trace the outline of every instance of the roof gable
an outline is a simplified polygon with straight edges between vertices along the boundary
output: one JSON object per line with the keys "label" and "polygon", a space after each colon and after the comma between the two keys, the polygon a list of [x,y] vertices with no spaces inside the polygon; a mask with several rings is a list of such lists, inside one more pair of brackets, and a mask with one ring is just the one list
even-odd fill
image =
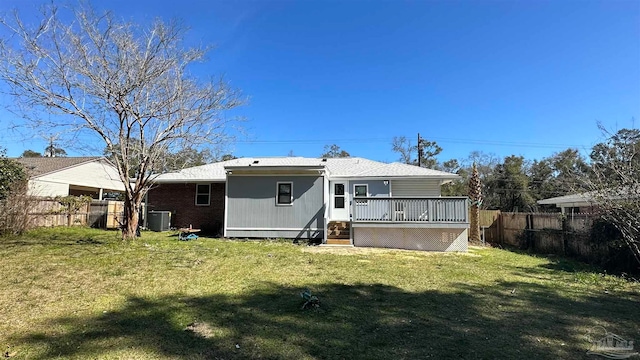
{"label": "roof gable", "polygon": [[38,177],[56,172],[86,163],[90,162],[106,160],[104,157],[35,157],[33,158],[16,158],[15,160],[23,165],[30,177]]}

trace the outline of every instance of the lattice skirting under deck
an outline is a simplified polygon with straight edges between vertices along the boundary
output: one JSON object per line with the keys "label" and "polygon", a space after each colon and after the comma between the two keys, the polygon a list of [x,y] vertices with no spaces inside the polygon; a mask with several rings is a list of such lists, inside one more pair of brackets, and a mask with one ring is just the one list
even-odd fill
{"label": "lattice skirting under deck", "polygon": [[446,229],[436,228],[432,229],[426,228],[393,228],[371,227],[352,227],[354,246],[367,247],[376,247],[391,248],[413,250],[438,251],[459,251],[466,252],[468,248],[468,230],[457,228]]}

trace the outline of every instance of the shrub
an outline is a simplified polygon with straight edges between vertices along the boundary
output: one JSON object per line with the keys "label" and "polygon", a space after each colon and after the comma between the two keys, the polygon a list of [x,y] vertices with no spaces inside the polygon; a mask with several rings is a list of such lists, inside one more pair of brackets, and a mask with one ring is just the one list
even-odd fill
{"label": "shrub", "polygon": [[37,198],[27,195],[25,190],[13,190],[6,195],[4,199],[0,200],[0,235],[19,235],[35,227],[35,217],[30,213],[33,208],[36,207],[39,201]]}
{"label": "shrub", "polygon": [[20,234],[32,227],[32,221],[29,212],[36,200],[27,195],[27,177],[25,169],[21,164],[14,160],[6,158],[4,150],[0,150],[0,235],[7,234]]}
{"label": "shrub", "polygon": [[26,185],[27,177],[26,172],[23,166],[15,160],[9,159],[5,156],[5,150],[0,150],[0,200],[6,199],[12,191],[19,191],[26,190]]}

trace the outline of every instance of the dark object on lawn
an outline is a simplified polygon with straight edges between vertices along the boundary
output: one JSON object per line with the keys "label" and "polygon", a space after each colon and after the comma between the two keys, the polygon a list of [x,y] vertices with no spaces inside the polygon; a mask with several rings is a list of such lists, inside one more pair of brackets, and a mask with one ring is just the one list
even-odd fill
{"label": "dark object on lawn", "polygon": [[309,308],[318,308],[320,307],[320,303],[318,298],[314,295],[312,295],[310,290],[306,289],[305,291],[301,292],[301,296],[305,301],[305,302],[302,307],[303,310]]}

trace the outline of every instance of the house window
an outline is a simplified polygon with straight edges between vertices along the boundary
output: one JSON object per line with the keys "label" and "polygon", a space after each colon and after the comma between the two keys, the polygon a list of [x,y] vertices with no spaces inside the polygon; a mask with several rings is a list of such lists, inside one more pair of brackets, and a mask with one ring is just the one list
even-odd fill
{"label": "house window", "polygon": [[569,214],[580,213],[580,208],[578,207],[568,207],[566,208],[565,209],[565,213]]}
{"label": "house window", "polygon": [[292,192],[292,182],[277,182],[277,190],[276,205],[291,205],[293,201]]}
{"label": "house window", "polygon": [[[367,197],[368,195],[368,185],[364,184],[365,185],[354,185],[354,198],[361,197]],[[366,200],[355,200],[356,204],[360,205],[364,204],[366,204],[369,202]]]}
{"label": "house window", "polygon": [[197,184],[196,187],[196,194],[195,205],[198,206],[209,206],[210,204],[210,184]]}
{"label": "house window", "polygon": [[334,183],[334,208],[339,209],[344,209],[345,207],[345,185],[340,183],[336,183],[335,185]]}

